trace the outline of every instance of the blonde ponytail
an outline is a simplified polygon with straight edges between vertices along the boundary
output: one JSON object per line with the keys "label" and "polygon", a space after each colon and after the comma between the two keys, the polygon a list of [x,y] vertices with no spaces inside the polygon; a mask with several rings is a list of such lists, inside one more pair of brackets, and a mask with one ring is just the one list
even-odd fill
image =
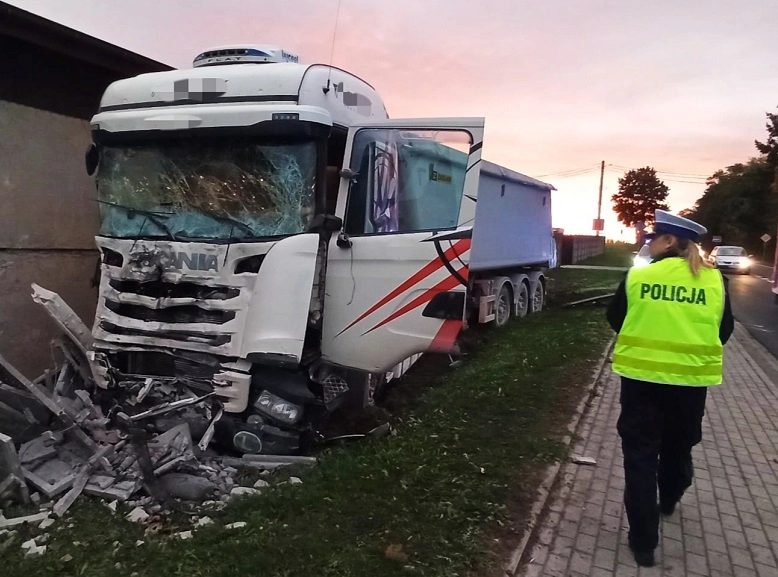
{"label": "blonde ponytail", "polygon": [[713,265],[703,259],[701,255],[697,244],[687,239],[678,238],[678,246],[680,250],[680,256],[685,259],[689,267],[690,271],[695,277],[699,276],[701,268],[713,268]]}

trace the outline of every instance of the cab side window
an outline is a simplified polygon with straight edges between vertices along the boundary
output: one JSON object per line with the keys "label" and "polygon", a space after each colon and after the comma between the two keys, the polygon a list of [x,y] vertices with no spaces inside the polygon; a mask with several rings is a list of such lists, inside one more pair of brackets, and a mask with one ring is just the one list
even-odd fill
{"label": "cab side window", "polygon": [[468,133],[455,130],[449,131],[381,129],[363,129],[355,136],[350,168],[357,173],[350,187],[345,225],[348,235],[396,234],[451,229],[457,226],[462,199],[469,150],[472,139]]}

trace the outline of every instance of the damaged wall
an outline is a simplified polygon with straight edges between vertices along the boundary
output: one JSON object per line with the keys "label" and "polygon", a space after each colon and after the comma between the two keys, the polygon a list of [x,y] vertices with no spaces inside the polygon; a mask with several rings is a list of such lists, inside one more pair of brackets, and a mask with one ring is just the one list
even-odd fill
{"label": "damaged wall", "polygon": [[94,185],[84,169],[84,153],[90,141],[89,121],[83,120],[0,100],[0,170],[0,280],[0,352],[30,378],[36,377],[52,363],[49,342],[59,333],[43,309],[32,301],[30,284],[34,282],[58,293],[91,328],[97,293],[91,284],[98,256],[94,240],[98,225]]}

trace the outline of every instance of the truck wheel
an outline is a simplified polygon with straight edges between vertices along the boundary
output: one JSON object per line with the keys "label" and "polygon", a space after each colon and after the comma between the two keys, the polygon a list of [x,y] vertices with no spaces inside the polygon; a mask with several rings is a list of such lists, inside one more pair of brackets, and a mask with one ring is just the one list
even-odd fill
{"label": "truck wheel", "polygon": [[504,283],[499,290],[495,304],[495,322],[496,326],[501,327],[505,326],[509,322],[513,305],[513,301],[510,287],[508,283]]}
{"label": "truck wheel", "polygon": [[535,285],[533,292],[532,290],[531,312],[534,313],[540,312],[542,310],[544,303],[544,287],[542,283],[538,281]]}
{"label": "truck wheel", "polygon": [[528,286],[526,282],[521,282],[518,289],[517,308],[516,317],[522,318],[526,316],[529,310],[530,305],[529,290]]}

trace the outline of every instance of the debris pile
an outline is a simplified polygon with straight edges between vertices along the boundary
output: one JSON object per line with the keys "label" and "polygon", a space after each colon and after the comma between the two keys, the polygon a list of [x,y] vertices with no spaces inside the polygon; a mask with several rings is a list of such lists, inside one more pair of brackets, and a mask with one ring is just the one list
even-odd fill
{"label": "debris pile", "polygon": [[[15,497],[18,501],[40,503],[42,510],[39,514],[7,519],[0,514],[0,531],[26,523],[44,525],[62,517],[80,495],[84,494],[105,500],[115,509],[116,502],[124,502],[133,509],[128,518],[141,522],[172,504],[174,499],[221,504],[238,495],[258,492],[262,485],[251,488],[236,487],[235,476],[240,466],[270,470],[289,464],[312,464],[316,459],[309,457],[286,457],[246,456],[242,458],[222,457],[207,449],[223,410],[211,401],[211,393],[202,394],[187,385],[176,386],[147,379],[138,385],[121,389],[121,396],[107,393],[95,384],[87,358],[92,336],[75,314],[56,294],[34,285],[34,299],[43,305],[62,330],[63,337],[52,343],[63,360],[58,368],[31,382],[0,355],[0,499]],[[27,542],[23,545],[29,555],[45,552],[45,545]]]}

